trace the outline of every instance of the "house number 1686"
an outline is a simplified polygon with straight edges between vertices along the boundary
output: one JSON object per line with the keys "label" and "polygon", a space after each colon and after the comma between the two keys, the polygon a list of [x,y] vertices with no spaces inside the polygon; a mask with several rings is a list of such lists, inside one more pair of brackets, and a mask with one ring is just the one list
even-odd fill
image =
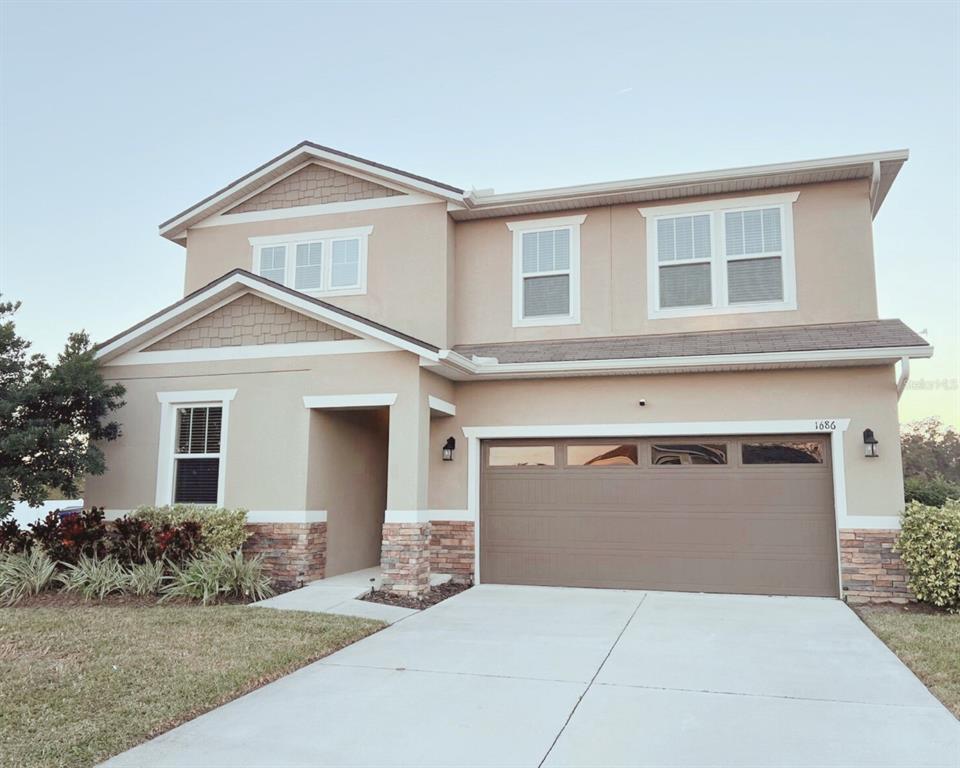
{"label": "house number 1686", "polygon": [[836,429],[836,420],[819,420],[815,422],[815,429],[818,431],[832,431]]}

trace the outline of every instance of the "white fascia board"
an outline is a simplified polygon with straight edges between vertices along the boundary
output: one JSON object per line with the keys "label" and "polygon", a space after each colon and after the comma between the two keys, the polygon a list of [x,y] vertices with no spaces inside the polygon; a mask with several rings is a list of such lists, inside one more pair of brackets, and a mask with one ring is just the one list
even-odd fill
{"label": "white fascia board", "polygon": [[532,438],[640,437],[654,437],[696,435],[779,434],[795,434],[844,432],[849,428],[850,418],[824,418],[816,419],[677,422],[597,424],[487,426],[466,426],[461,428],[466,438],[487,439]]}
{"label": "white fascia board", "polygon": [[594,373],[647,372],[693,368],[698,369],[714,367],[805,364],[849,362],[853,364],[900,359],[904,357],[927,358],[933,355],[933,347],[908,347],[904,348],[880,348],[764,353],[688,356],[652,358],[519,363],[477,363],[451,350],[441,350],[440,359],[445,365],[478,378],[514,377]]}
{"label": "white fascia board", "polygon": [[309,396],[303,396],[303,406],[309,409],[315,408],[322,409],[342,409],[376,407],[390,406],[394,405],[398,397],[397,393],[374,393],[370,394],[356,394]]}
{"label": "white fascia board", "polygon": [[873,153],[860,154],[802,161],[723,169],[711,171],[659,176],[572,186],[487,195],[479,195],[473,192],[466,198],[468,206],[473,209],[492,206],[530,202],[547,199],[609,194],[665,187],[672,187],[746,178],[811,171],[825,171],[859,165],[871,165],[875,162],[906,161],[909,157],[909,151],[905,149]]}
{"label": "white fascia board", "polygon": [[286,153],[255,174],[231,185],[202,205],[190,209],[160,228],[159,233],[164,236],[168,236],[178,231],[184,222],[199,215],[204,211],[215,207],[237,191],[237,187],[254,185],[299,155],[316,158],[336,166],[367,174],[374,178],[384,179],[405,188],[418,190],[451,202],[463,202],[463,196],[443,188],[355,160],[307,146],[299,146]]}

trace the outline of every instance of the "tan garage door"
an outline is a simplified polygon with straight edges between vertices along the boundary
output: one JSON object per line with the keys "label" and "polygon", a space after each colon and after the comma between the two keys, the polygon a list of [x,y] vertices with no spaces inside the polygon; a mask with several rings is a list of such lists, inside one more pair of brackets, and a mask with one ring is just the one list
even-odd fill
{"label": "tan garage door", "polygon": [[759,594],[838,596],[837,548],[828,439],[817,435],[691,438],[493,441],[483,443],[480,528],[480,580],[486,583],[573,586]]}

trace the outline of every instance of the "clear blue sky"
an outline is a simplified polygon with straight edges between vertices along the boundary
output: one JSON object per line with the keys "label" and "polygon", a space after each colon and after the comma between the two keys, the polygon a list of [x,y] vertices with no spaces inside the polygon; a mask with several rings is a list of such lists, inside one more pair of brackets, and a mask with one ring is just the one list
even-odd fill
{"label": "clear blue sky", "polygon": [[957,3],[523,4],[1,3],[0,11],[0,292],[23,303],[17,326],[43,353],[57,352],[69,331],[83,328],[103,340],[182,296],[184,253],[156,234],[158,223],[304,138],[463,186],[505,191],[908,147],[913,153],[874,224],[881,316],[902,318],[937,346],[936,358],[913,366],[917,384],[901,401],[902,419],[935,415],[960,424],[958,351],[960,280],[960,156],[960,20]]}

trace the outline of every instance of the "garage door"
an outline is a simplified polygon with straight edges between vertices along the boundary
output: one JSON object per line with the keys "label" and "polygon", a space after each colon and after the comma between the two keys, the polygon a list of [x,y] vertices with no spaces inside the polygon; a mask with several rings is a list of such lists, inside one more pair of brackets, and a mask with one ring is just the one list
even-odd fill
{"label": "garage door", "polygon": [[837,548],[828,439],[817,435],[765,436],[690,438],[511,441],[483,442],[480,527],[480,580],[487,583],[599,587],[756,594],[838,596]]}

